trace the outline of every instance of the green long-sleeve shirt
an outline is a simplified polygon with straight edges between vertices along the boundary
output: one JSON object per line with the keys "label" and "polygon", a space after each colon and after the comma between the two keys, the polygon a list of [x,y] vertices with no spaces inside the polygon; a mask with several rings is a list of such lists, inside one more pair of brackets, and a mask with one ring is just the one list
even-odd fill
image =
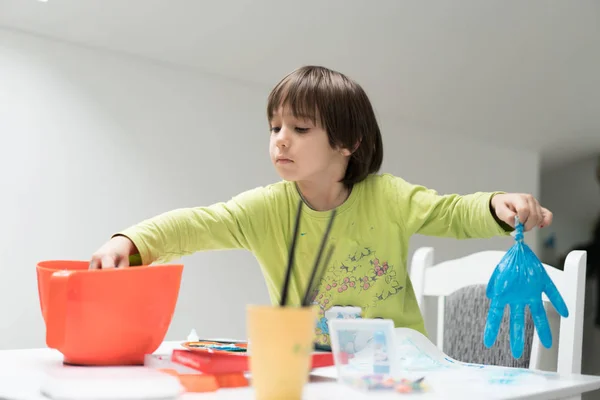
{"label": "green long-sleeve shirt", "polygon": [[[317,327],[317,343],[329,344],[327,325],[324,321],[324,311],[335,305],[349,305],[362,307],[364,318],[390,318],[399,326],[412,328],[425,334],[424,324],[407,271],[407,256],[410,237],[416,233],[462,239],[469,238],[484,238],[507,234],[492,215],[489,205],[492,193],[476,193],[468,195],[439,195],[434,191],[388,174],[370,176],[354,186],[348,199],[338,208],[329,243],[335,244],[336,248],[322,280],[316,301],[320,307],[320,321]],[[300,197],[295,183],[284,181],[245,192],[228,201],[209,206],[174,210],[142,222],[120,233],[131,239],[139,250],[143,263],[163,262],[199,251],[222,249],[247,249],[253,253],[260,265],[273,303],[278,303],[287,263],[288,248],[292,238],[295,214]],[[331,212],[316,211],[303,204],[300,234],[297,240],[295,267],[290,285],[289,299],[296,304],[300,303]]]}

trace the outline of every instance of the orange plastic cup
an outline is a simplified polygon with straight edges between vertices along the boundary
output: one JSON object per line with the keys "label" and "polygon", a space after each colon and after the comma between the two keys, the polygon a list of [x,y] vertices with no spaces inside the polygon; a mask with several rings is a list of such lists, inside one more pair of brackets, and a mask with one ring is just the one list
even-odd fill
{"label": "orange plastic cup", "polygon": [[153,353],[163,341],[175,310],[180,287],[183,265],[167,265],[143,266],[119,269],[88,270],[89,261],[44,261],[36,266],[40,306],[46,327],[46,345],[60,351],[64,356],[64,363],[85,365],[128,365],[143,364],[145,355]]}
{"label": "orange plastic cup", "polygon": [[250,342],[250,361],[251,383],[255,391],[255,399],[260,400],[301,400],[304,386],[308,380],[310,372],[317,315],[316,307],[295,307],[261,306],[250,305],[247,309],[247,320],[248,338]]}

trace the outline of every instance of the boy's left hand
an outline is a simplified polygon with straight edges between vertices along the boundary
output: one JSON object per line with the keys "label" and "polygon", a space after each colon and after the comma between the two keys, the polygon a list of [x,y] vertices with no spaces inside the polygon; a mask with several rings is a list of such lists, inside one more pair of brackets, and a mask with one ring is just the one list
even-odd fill
{"label": "boy's left hand", "polygon": [[492,197],[491,203],[492,211],[496,214],[497,218],[514,228],[515,226],[515,216],[518,215],[519,219],[524,226],[524,230],[528,231],[536,227],[542,228],[548,226],[552,223],[553,214],[547,209],[541,206],[537,200],[531,194],[506,193],[508,194],[497,194]]}

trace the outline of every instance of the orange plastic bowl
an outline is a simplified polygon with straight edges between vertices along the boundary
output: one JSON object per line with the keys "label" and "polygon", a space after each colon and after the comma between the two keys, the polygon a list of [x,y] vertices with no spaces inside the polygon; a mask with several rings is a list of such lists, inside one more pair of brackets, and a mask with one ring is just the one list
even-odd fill
{"label": "orange plastic bowl", "polygon": [[48,347],[59,350],[63,354],[65,363],[81,365],[138,365],[143,364],[145,354],[153,353],[162,343],[172,319],[178,297],[183,269],[183,265],[164,265],[142,266],[118,269],[88,270],[89,261],[43,261],[36,266],[40,305],[46,328],[46,343]]}

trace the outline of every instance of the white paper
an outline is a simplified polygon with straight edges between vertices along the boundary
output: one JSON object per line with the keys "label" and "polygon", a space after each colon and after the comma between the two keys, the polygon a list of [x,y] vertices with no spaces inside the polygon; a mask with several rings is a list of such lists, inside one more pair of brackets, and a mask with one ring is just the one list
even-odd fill
{"label": "white paper", "polygon": [[505,396],[510,388],[528,386],[536,387],[547,384],[549,380],[556,380],[560,376],[556,373],[524,369],[463,363],[449,357],[435,346],[430,340],[420,333],[414,330],[406,328],[396,328],[396,353],[399,369],[405,378],[412,378],[425,377],[425,382],[433,388],[456,389],[464,388],[471,393],[478,390],[490,394],[501,390]]}
{"label": "white paper", "polygon": [[40,390],[43,394],[52,399],[69,400],[124,400],[177,399],[183,392],[183,388],[176,377],[152,369],[141,367],[60,367],[48,371],[46,378],[42,383]]}

